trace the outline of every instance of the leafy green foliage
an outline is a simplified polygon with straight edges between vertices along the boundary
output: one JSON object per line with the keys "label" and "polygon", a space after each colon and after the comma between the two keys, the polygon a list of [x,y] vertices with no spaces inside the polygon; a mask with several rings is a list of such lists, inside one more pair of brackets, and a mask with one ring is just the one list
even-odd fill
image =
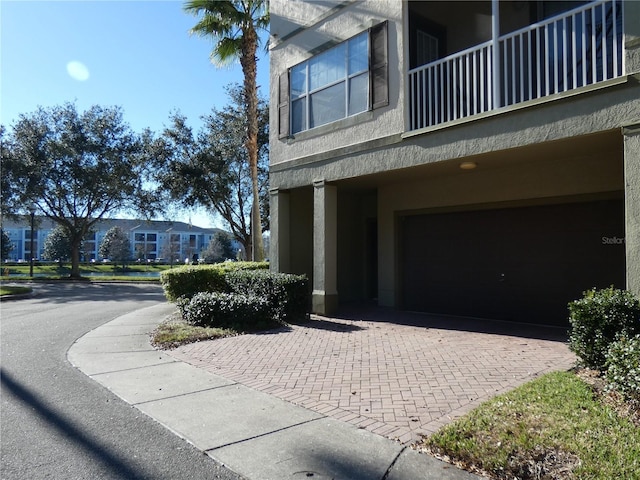
{"label": "leafy green foliage", "polygon": [[569,348],[577,355],[584,366],[594,369],[601,370],[605,368],[607,352],[611,343],[615,341],[622,336],[630,337],[636,334],[640,334],[640,302],[630,292],[611,288],[599,290],[593,289],[585,292],[584,297],[569,304],[571,329],[569,336]]}
{"label": "leafy green foliage", "polygon": [[[232,234],[243,246],[246,252],[251,252],[251,238],[250,219],[252,204],[252,181],[247,148],[246,119],[244,115],[242,91],[237,84],[226,89],[232,103],[220,110],[214,109],[210,115],[203,117],[204,125],[196,135],[187,124],[185,117],[176,113],[171,118],[171,124],[151,146],[157,164],[156,179],[161,189],[174,202],[190,206],[198,205],[216,212],[223,220]],[[268,105],[262,98],[258,104],[258,159],[257,170],[263,231],[268,229]]]}
{"label": "leafy green foliage", "polygon": [[8,235],[4,229],[0,229],[0,252],[1,256],[0,258],[2,261],[6,260],[9,256],[10,252],[12,251],[13,247],[12,243]]}
{"label": "leafy green foliage", "polygon": [[193,266],[185,266],[165,271],[161,273],[161,281],[165,295],[169,301],[175,302],[182,298],[191,298],[199,292],[227,292],[228,288],[225,279],[225,274],[223,270],[214,265],[195,265]]}
{"label": "leafy green foliage", "polygon": [[196,34],[212,39],[214,44],[211,56],[212,61],[223,64],[231,62],[237,58],[241,65],[244,78],[241,101],[244,124],[243,132],[247,132],[244,144],[246,148],[251,189],[250,226],[251,239],[249,244],[243,244],[247,253],[251,252],[250,258],[256,261],[263,260],[263,245],[261,227],[261,220],[259,167],[260,149],[259,142],[260,131],[259,108],[257,81],[257,58],[256,54],[260,41],[259,31],[269,29],[269,0],[188,0],[183,7],[186,11],[201,18],[191,31]]}
{"label": "leafy green foliage", "polygon": [[230,271],[226,277],[228,285],[233,292],[248,295],[254,295],[266,299],[269,304],[275,319],[288,323],[304,322],[308,317],[310,306],[309,284],[306,276],[272,272],[261,270],[250,271],[246,270]]}
{"label": "leafy green foliage", "polygon": [[271,307],[266,299],[256,296],[233,293],[211,292],[200,292],[189,300],[177,302],[183,317],[188,323],[198,326],[225,328],[230,328],[237,331],[253,331],[274,326]]}
{"label": "leafy green foliage", "polygon": [[68,233],[64,227],[58,225],[51,231],[44,242],[43,251],[43,258],[45,259],[58,261],[61,266],[64,261],[68,261],[71,256],[71,241]]}
{"label": "leafy green foliage", "polygon": [[243,43],[250,42],[258,44],[260,37],[254,38],[255,30],[266,30],[269,25],[268,3],[263,0],[190,0],[184,3],[184,10],[202,18],[197,23],[191,30],[192,33],[205,37],[214,39],[214,47],[211,54],[211,60],[220,65],[225,65],[243,55],[247,50]]}
{"label": "leafy green foliage", "polygon": [[[253,262],[226,262],[221,264],[184,267],[163,272],[161,279],[167,297],[172,301],[176,301],[183,314],[185,320],[194,325],[236,328],[241,330],[275,325],[277,323],[290,323],[301,322],[307,319],[310,305],[310,294],[307,276],[267,272],[268,264]],[[270,321],[265,323],[266,317]]]}
{"label": "leafy green foliage", "polygon": [[99,247],[99,254],[101,257],[109,259],[116,263],[120,263],[124,266],[125,262],[130,259],[130,248],[131,250],[130,240],[127,234],[119,226],[114,226],[107,231]]}
{"label": "leafy green foliage", "polygon": [[640,333],[631,338],[624,336],[610,345],[607,354],[606,369],[606,378],[609,387],[616,390],[621,393],[626,400],[633,401],[640,403]]}
{"label": "leafy green foliage", "polygon": [[109,213],[135,209],[150,216],[158,205],[153,186],[147,181],[150,177],[146,170],[149,165],[140,136],[134,133],[124,121],[120,108],[106,108],[95,105],[80,113],[73,103],[47,108],[40,108],[35,112],[21,115],[3,141],[2,152],[2,169],[11,185],[7,198],[3,198],[3,208],[16,213],[24,212],[25,208],[34,204],[37,214],[46,216],[67,230],[71,244],[72,277],[79,277],[79,261],[81,242],[94,224]]}
{"label": "leafy green foliage", "polygon": [[248,262],[225,262],[220,264],[210,265],[196,265],[182,266],[174,269],[166,270],[161,273],[161,282],[163,286],[165,295],[169,301],[175,302],[182,297],[190,298],[200,292],[223,292],[228,293],[231,291],[226,279],[226,274],[230,271],[237,270],[268,269],[268,263]]}
{"label": "leafy green foliage", "polygon": [[226,261],[226,260],[235,259],[236,253],[233,248],[231,236],[227,232],[218,231],[213,237],[205,249],[200,253],[200,257],[205,263],[210,264],[218,263]]}

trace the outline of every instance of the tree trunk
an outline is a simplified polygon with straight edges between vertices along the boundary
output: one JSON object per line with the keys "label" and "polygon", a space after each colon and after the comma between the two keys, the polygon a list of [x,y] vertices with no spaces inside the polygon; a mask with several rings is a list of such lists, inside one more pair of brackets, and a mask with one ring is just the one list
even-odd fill
{"label": "tree trunk", "polygon": [[71,269],[70,278],[81,278],[79,267],[80,248],[81,240],[77,240],[73,239],[71,243]]}
{"label": "tree trunk", "polygon": [[252,25],[244,28],[242,54],[240,58],[244,76],[244,84],[245,104],[247,120],[247,135],[246,146],[248,154],[253,196],[250,227],[252,240],[251,257],[253,261],[263,261],[262,227],[261,223],[259,203],[258,172],[257,168],[258,158],[258,125],[256,72],[257,66],[256,54],[258,39],[256,32]]}

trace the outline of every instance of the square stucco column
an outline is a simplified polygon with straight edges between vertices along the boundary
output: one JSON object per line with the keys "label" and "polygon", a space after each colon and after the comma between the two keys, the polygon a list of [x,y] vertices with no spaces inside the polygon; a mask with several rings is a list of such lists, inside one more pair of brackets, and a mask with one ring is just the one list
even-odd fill
{"label": "square stucco column", "polygon": [[276,272],[282,272],[289,273],[290,265],[290,213],[289,209],[290,203],[290,197],[288,192],[281,191],[277,187],[270,190],[270,270]]}
{"label": "square stucco column", "polygon": [[314,190],[313,271],[312,311],[317,314],[328,315],[336,312],[338,305],[337,280],[337,187],[326,184],[323,179],[313,182]]}
{"label": "square stucco column", "polygon": [[627,289],[640,297],[640,124],[623,128],[624,142],[624,164],[625,186],[625,221],[626,273]]}

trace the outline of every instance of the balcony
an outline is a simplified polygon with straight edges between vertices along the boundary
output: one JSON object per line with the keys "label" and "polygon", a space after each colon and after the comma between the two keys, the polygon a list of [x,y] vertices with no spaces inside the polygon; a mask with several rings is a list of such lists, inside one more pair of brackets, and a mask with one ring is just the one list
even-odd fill
{"label": "balcony", "polygon": [[[598,0],[503,35],[495,35],[497,20],[493,22],[493,39],[409,70],[409,129],[413,131],[446,123],[614,79],[624,75],[623,27],[623,5],[621,0]],[[494,6],[494,20],[498,13]]]}

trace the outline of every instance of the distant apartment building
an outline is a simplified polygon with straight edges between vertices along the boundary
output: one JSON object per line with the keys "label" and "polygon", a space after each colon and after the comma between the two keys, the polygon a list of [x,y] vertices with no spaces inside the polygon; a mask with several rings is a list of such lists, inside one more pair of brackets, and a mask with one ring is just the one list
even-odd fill
{"label": "distant apartment building", "polygon": [[559,325],[567,323],[567,303],[591,288],[614,285],[640,294],[640,2],[621,0],[569,1],[560,0],[414,1],[384,0],[327,2],[272,0],[270,33],[271,103],[270,120],[271,269],[310,275],[313,290],[313,311],[330,314],[343,303],[363,300],[406,310]]}
{"label": "distant apartment building", "polygon": [[[223,231],[218,229],[205,229],[182,222],[121,219],[104,219],[97,223],[93,231],[84,241],[81,256],[81,262],[100,261],[104,260],[99,254],[100,245],[108,230],[115,226],[119,227],[129,236],[132,260],[147,261],[184,262],[187,258],[190,262],[205,249],[217,233]],[[32,257],[41,261],[46,238],[56,224],[45,217],[35,217],[34,244],[32,249],[30,221],[26,216],[24,221],[20,222],[4,220],[3,228],[10,238],[13,247],[8,260],[19,261],[29,261]],[[238,250],[239,244],[235,241],[234,248]]]}

